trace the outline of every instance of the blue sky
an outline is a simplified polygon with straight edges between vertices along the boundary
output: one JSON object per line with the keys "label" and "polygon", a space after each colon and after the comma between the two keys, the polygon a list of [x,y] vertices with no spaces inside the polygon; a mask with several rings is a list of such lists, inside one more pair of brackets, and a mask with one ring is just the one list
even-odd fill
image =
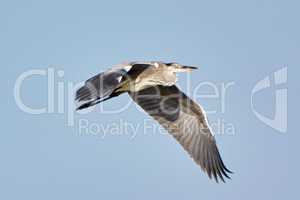
{"label": "blue sky", "polygon": [[[298,146],[299,137],[296,124],[299,96],[298,66],[300,66],[299,55],[300,50],[299,5],[298,1],[239,1],[235,0],[223,1],[152,1],[8,1],[0,3],[0,19],[1,89],[2,130],[0,136],[0,199],[7,199],[83,199],[116,198],[135,199],[171,198],[176,199],[284,199],[295,199],[297,195],[299,161]],[[109,134],[102,138],[103,128],[93,134],[94,128],[105,127],[126,122],[138,126],[151,118],[132,104],[123,112],[114,113],[101,112],[100,106],[88,114],[73,113],[68,107],[68,84],[81,82],[115,64],[133,60],[152,60],[175,61],[185,64],[199,66],[198,70],[188,76],[182,74],[178,83],[186,93],[188,89],[186,83],[190,80],[191,95],[197,87],[197,94],[211,94],[213,90],[210,86],[198,88],[201,83],[212,83],[220,93],[223,84],[233,83],[223,97],[196,99],[205,109],[215,111],[207,115],[211,123],[220,121],[226,127],[234,127],[234,133],[216,134],[216,139],[225,164],[234,172],[232,179],[225,184],[217,184],[210,180],[188,156],[172,137],[152,131],[138,131],[136,136]],[[20,75],[33,69],[41,70],[47,72],[48,67],[55,71],[54,88],[54,112],[35,115],[22,111],[14,97],[14,87]],[[272,85],[254,96],[254,109],[271,119],[275,114],[275,91],[288,88],[288,128],[283,134],[258,119],[251,108],[251,91],[258,82],[269,75]],[[22,101],[34,108],[47,106],[47,76],[33,76],[25,80],[21,88]],[[129,99],[126,94],[105,103],[103,108],[107,111],[121,108]],[[274,85],[273,73],[286,67],[288,71],[288,82],[280,86]],[[64,88],[64,113],[58,113],[57,93],[59,82]],[[88,132],[80,128],[81,120],[86,120],[89,126]],[[59,70],[65,72],[61,78],[57,74]],[[73,114],[72,126],[67,122]]]}

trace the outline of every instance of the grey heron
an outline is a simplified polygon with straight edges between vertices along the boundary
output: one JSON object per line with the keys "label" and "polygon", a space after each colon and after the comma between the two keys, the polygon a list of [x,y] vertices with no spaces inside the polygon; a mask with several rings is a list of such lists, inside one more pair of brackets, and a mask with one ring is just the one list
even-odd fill
{"label": "grey heron", "polygon": [[199,166],[208,174],[209,178],[214,178],[217,183],[220,178],[225,183],[224,177],[229,178],[229,173],[233,173],[223,164],[215,139],[209,126],[205,112],[202,107],[183,93],[176,85],[176,72],[185,72],[194,70],[196,67],[182,65],[177,63],[149,62],[132,62],[114,67],[107,71],[99,74],[87,80],[83,86],[77,90],[75,100],[80,103],[78,110],[86,108],[124,93],[128,93],[131,98],[144,110],[164,127],[182,146]]}

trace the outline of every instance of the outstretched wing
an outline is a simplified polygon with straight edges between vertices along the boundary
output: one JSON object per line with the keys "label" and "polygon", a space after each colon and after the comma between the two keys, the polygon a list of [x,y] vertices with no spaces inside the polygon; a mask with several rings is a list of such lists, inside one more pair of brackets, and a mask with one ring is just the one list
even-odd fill
{"label": "outstretched wing", "polygon": [[94,105],[111,97],[119,95],[122,92],[114,93],[115,89],[119,87],[121,83],[128,79],[132,79],[140,73],[146,68],[150,66],[149,64],[145,63],[130,63],[128,64],[120,65],[112,68],[109,70],[101,73],[87,80],[83,86],[76,91],[75,100],[79,102],[80,106],[76,109],[83,109]]}
{"label": "outstretched wing", "polygon": [[232,173],[225,166],[222,160],[216,144],[216,142],[212,134],[204,112],[201,107],[183,93],[175,86],[168,87],[159,85],[155,87],[151,87],[135,93],[130,93],[130,95],[141,107],[164,127],[183,147],[190,155],[197,164],[207,173],[210,178],[213,176],[217,182],[219,178],[225,183],[223,176],[230,178],[227,173]]}

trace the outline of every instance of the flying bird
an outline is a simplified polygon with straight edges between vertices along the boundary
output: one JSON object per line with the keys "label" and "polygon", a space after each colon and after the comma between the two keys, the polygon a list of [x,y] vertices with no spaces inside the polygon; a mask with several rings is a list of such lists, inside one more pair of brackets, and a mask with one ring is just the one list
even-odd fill
{"label": "flying bird", "polygon": [[193,159],[207,174],[210,178],[214,178],[217,183],[220,179],[224,182],[225,177],[230,179],[229,174],[232,173],[224,164],[222,160],[204,110],[200,105],[187,96],[175,85],[177,80],[176,73],[181,72],[189,72],[198,68],[191,66],[187,66],[176,63],[168,63],[152,61],[150,62],[132,62],[116,66],[87,80],[83,86],[77,90],[75,99],[79,104],[76,110],[80,110],[89,107],[117,96],[123,93],[128,93],[131,98],[173,136],[177,140]]}

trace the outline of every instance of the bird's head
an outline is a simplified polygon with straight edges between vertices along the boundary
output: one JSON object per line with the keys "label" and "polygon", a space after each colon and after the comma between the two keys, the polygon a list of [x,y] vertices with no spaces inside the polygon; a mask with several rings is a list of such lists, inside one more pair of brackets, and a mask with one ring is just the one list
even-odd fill
{"label": "bird's head", "polygon": [[189,72],[193,70],[198,69],[197,67],[191,66],[182,65],[177,63],[165,63],[165,64],[168,68],[174,72]]}

